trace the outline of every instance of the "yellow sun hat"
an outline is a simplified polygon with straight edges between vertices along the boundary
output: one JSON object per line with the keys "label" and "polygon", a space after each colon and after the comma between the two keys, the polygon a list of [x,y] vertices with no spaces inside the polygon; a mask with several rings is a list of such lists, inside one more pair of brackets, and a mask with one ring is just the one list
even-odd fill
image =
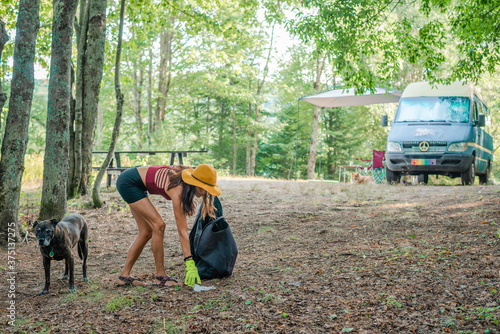
{"label": "yellow sun hat", "polygon": [[217,177],[217,173],[214,167],[206,164],[202,164],[193,169],[184,169],[182,172],[182,179],[185,183],[202,188],[214,196],[219,196],[222,192],[220,188],[216,185]]}

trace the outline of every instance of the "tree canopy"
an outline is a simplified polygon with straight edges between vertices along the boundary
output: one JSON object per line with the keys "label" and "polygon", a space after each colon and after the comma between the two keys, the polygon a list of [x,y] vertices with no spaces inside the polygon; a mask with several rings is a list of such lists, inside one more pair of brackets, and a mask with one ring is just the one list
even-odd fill
{"label": "tree canopy", "polygon": [[[129,0],[126,7],[121,73],[124,110],[122,126],[116,149],[208,150],[207,154],[189,156],[185,162],[192,164],[206,162],[234,174],[247,174],[249,169],[247,156],[253,151],[256,175],[283,178],[294,178],[296,154],[298,177],[305,177],[311,136],[312,105],[297,101],[300,97],[314,93],[315,58],[318,53],[326,54],[326,64],[320,79],[320,90],[354,87],[361,93],[377,86],[404,89],[408,83],[421,80],[441,81],[468,80],[483,88],[483,94],[492,112],[494,135],[498,130],[498,100],[495,85],[500,51],[497,39],[499,1],[404,0],[302,1],[289,0],[280,2],[229,0],[224,2],[187,0],[179,1]],[[335,178],[335,166],[360,158],[368,158],[372,149],[384,149],[387,129],[380,127],[378,120],[381,114],[394,114],[395,105],[344,108],[320,113],[316,167],[316,173],[326,178]],[[119,10],[118,0],[109,0],[107,8],[106,50],[94,148],[98,150],[106,149],[110,142],[116,102],[114,98],[114,57],[117,45]],[[47,82],[39,78],[36,85],[31,117],[28,153],[42,153],[45,133]],[[48,69],[50,53],[52,1],[42,0],[36,58],[36,68]],[[0,16],[12,36],[15,25],[17,1],[3,1]],[[12,39],[5,46],[1,72],[4,91],[8,91],[13,46]],[[278,50],[273,28],[291,35],[286,50]],[[133,163],[165,163],[166,157],[129,156]],[[5,107],[0,116],[4,119],[7,112]],[[77,64],[75,51],[72,63]],[[270,62],[265,67],[270,50]]]}

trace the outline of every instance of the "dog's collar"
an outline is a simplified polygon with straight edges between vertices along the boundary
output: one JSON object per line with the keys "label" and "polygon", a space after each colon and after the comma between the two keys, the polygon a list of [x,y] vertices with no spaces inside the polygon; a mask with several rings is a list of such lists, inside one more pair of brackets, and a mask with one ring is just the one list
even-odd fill
{"label": "dog's collar", "polygon": [[[53,246],[51,246],[51,249],[49,253],[50,258],[53,258],[54,255]],[[59,240],[59,237],[57,237],[56,242],[60,241]]]}

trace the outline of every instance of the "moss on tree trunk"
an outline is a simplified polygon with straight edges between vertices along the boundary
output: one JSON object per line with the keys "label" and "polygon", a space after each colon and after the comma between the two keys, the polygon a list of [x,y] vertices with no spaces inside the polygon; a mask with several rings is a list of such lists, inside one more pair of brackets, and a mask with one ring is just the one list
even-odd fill
{"label": "moss on tree trunk", "polygon": [[24,169],[24,157],[28,141],[28,127],[34,87],[34,64],[36,40],[39,27],[39,0],[21,0],[19,7],[19,12],[17,21],[13,71],[9,104],[9,110],[6,122],[6,127],[1,151],[0,172],[0,244],[5,245],[8,240],[7,236],[13,226],[16,231],[15,236],[18,237],[18,215],[22,176]]}
{"label": "moss on tree trunk", "polygon": [[61,219],[67,211],[67,187],[69,175],[69,136],[70,102],[71,95],[70,88],[70,79],[73,29],[75,14],[78,0],[54,0],[52,32],[52,44],[49,85],[47,116],[46,143],[45,150],[42,195],[40,213],[40,219],[52,218]]}

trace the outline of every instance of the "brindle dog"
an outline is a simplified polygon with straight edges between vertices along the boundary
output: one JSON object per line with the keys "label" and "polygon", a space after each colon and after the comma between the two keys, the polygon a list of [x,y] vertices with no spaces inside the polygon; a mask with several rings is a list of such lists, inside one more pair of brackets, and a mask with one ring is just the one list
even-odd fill
{"label": "brindle dog", "polygon": [[59,261],[65,259],[65,272],[62,279],[67,279],[69,273],[69,289],[70,293],[76,293],[74,282],[74,261],[71,250],[78,244],[78,252],[79,256],[83,261],[83,280],[88,282],[86,271],[86,263],[88,252],[88,245],[87,241],[88,235],[88,230],[86,221],[82,216],[75,214],[71,214],[59,222],[55,219],[34,222],[33,226],[40,250],[42,255],[45,274],[45,286],[37,295],[42,295],[48,293],[50,284],[50,264],[52,260]]}

